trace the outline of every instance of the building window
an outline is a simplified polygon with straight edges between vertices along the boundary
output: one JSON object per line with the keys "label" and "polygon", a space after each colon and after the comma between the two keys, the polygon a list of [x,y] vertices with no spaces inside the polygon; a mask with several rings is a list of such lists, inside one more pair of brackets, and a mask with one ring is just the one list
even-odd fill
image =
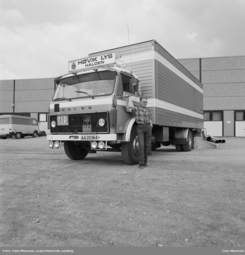
{"label": "building window", "polygon": [[222,111],[204,111],[204,121],[221,121],[223,120],[223,116]]}
{"label": "building window", "polygon": [[47,120],[47,114],[45,113],[39,113],[38,120],[40,122],[46,122]]}
{"label": "building window", "polygon": [[205,111],[204,114],[204,120],[207,121],[211,121],[211,112],[209,111]]}
{"label": "building window", "polygon": [[222,112],[220,111],[213,111],[212,114],[212,121],[222,121]]}
{"label": "building window", "polygon": [[236,121],[244,121],[245,119],[245,111],[236,111],[235,118]]}

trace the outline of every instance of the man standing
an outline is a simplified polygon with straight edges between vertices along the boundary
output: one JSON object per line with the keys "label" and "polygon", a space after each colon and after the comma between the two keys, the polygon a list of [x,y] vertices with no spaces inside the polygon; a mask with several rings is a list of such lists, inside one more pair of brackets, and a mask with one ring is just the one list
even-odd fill
{"label": "man standing", "polygon": [[135,117],[135,119],[137,123],[137,132],[139,144],[139,168],[142,169],[146,166],[149,166],[149,163],[147,161],[148,149],[150,145],[152,130],[152,117],[151,112],[150,110],[146,108],[147,103],[147,99],[143,96],[140,100],[139,105],[134,107],[132,111]]}

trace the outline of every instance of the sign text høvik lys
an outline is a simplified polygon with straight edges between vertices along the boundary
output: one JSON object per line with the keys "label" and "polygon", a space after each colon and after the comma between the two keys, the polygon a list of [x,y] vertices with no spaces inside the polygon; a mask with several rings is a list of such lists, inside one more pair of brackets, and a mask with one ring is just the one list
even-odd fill
{"label": "sign text h\u00f8vik lys", "polygon": [[98,56],[85,58],[80,59],[72,61],[69,61],[69,72],[73,72],[79,70],[88,69],[94,67],[98,67],[103,65],[114,64],[116,61],[116,54],[114,53],[109,53],[111,54],[106,54]]}

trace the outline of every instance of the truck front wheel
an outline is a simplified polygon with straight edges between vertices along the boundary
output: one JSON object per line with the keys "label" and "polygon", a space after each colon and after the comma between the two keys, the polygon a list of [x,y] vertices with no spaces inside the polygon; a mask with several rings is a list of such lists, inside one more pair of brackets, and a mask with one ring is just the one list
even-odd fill
{"label": "truck front wheel", "polygon": [[130,137],[130,141],[122,144],[121,147],[121,152],[124,163],[129,165],[133,165],[138,163],[139,162],[138,155],[139,147],[138,142],[138,138],[137,133],[136,126],[133,126],[131,132]]}
{"label": "truck front wheel", "polygon": [[87,155],[89,151],[88,149],[84,147],[82,143],[77,143],[69,141],[65,141],[64,144],[64,149],[66,154],[70,159],[75,160],[80,160],[84,159]]}

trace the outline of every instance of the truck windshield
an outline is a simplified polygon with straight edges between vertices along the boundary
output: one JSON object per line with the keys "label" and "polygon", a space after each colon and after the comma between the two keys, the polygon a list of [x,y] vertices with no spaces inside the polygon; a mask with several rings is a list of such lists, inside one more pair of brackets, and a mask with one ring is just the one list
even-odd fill
{"label": "truck windshield", "polygon": [[58,85],[53,99],[54,101],[71,99],[87,97],[91,97],[103,95],[108,95],[113,93],[115,82],[116,76],[116,72],[110,71],[102,71],[100,72],[96,72],[84,74],[76,75],[62,79]]}

